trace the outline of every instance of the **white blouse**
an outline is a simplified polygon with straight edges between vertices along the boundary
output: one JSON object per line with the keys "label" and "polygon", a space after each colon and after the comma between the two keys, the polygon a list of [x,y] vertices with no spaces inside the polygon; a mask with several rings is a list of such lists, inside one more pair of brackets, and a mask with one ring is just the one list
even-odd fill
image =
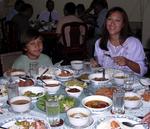
{"label": "white blouse", "polygon": [[[128,37],[124,43],[122,44],[124,45],[114,46],[109,40],[107,46],[109,51],[103,50],[99,47],[100,39],[97,40],[95,44],[95,51],[94,56],[96,56],[98,60],[98,62],[101,66],[106,67],[119,69],[124,70],[131,71],[131,69],[127,66],[120,66],[115,63],[114,62],[112,58],[110,58],[113,57],[119,56],[123,56],[139,64],[140,68],[140,75],[143,76],[147,71],[147,66],[145,64],[145,55],[142,44],[141,43],[137,38],[130,36],[132,37]],[[110,56],[106,56],[107,53],[109,55],[112,57],[108,57]]]}

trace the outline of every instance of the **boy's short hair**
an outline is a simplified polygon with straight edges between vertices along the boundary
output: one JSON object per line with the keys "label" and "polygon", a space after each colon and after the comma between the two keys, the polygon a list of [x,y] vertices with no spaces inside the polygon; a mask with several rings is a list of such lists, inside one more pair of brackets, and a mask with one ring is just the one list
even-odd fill
{"label": "boy's short hair", "polygon": [[24,31],[21,35],[21,36],[20,40],[23,48],[31,41],[38,38],[39,37],[41,37],[40,33],[38,32],[39,31],[33,28],[28,28],[28,29]]}

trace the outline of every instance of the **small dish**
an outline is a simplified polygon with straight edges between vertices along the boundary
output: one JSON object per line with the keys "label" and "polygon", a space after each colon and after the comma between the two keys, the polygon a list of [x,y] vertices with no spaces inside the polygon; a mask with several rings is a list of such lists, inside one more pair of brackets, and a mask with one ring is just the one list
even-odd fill
{"label": "small dish", "polygon": [[67,81],[72,79],[74,75],[74,71],[70,69],[57,69],[54,73],[56,78],[61,81]]}
{"label": "small dish", "polygon": [[73,86],[69,87],[66,87],[65,90],[68,95],[72,97],[78,98],[81,94],[83,90],[83,88],[79,86]]}
{"label": "small dish", "polygon": [[141,78],[140,81],[141,84],[145,86],[149,86],[150,84],[150,78]]}

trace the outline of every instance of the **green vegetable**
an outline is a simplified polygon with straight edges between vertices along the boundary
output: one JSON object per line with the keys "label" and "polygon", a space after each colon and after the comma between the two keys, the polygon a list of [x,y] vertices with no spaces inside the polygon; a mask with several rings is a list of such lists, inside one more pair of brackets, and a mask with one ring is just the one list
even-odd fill
{"label": "green vegetable", "polygon": [[76,104],[76,100],[73,98],[66,96],[61,95],[57,96],[58,95],[52,96],[48,96],[47,94],[39,98],[36,104],[39,109],[45,111],[46,111],[46,108],[45,101],[51,99],[55,99],[59,100],[60,106],[60,112],[63,112],[69,109],[70,108],[75,106]]}
{"label": "green vegetable", "polygon": [[83,88],[86,88],[87,86],[86,82],[81,81],[74,79],[72,80],[68,80],[70,81],[65,82],[65,86],[79,86]]}

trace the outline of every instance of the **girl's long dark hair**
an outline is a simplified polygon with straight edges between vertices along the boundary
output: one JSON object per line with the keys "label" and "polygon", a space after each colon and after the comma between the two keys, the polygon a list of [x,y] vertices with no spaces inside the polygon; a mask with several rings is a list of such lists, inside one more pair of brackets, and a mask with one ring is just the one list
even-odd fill
{"label": "girl's long dark hair", "polygon": [[114,7],[112,8],[111,8],[108,12],[106,16],[106,19],[104,24],[102,36],[100,41],[99,46],[100,48],[108,51],[107,44],[109,37],[109,33],[106,27],[106,23],[107,19],[112,13],[117,12],[121,13],[123,20],[124,25],[120,33],[120,45],[122,45],[127,38],[132,35],[131,29],[129,25],[129,22],[128,17],[124,9],[120,7]]}

